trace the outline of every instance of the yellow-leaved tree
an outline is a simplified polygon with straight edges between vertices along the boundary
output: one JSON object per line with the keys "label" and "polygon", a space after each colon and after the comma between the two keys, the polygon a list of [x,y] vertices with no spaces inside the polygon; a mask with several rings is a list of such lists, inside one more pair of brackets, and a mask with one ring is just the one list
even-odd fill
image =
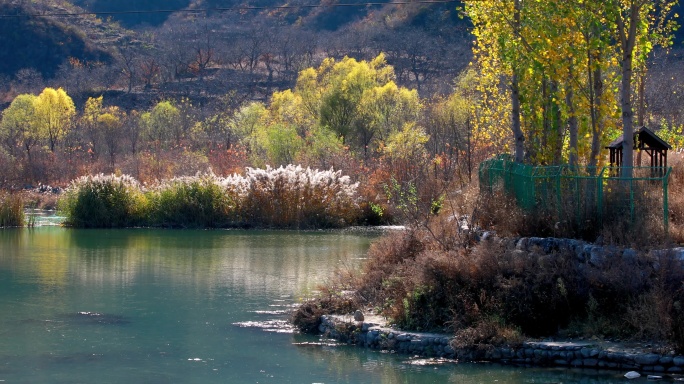
{"label": "yellow-leaved tree", "polygon": [[36,96],[29,94],[23,94],[17,96],[12,102],[9,107],[4,110],[2,114],[2,120],[0,123],[0,137],[11,152],[16,147],[20,147],[27,157],[28,178],[33,181],[33,165],[32,150],[39,142],[45,138],[42,132],[36,123]]}
{"label": "yellow-leaved tree", "polygon": [[48,138],[50,151],[54,153],[56,146],[68,133],[72,127],[73,119],[76,113],[75,107],[73,101],[63,89],[46,88],[35,100],[35,120],[38,130]]}
{"label": "yellow-leaved tree", "polygon": [[[487,112],[483,123],[497,127],[497,119],[511,128],[516,161],[549,164],[567,160],[571,164],[597,165],[602,146],[615,127],[622,126],[627,142],[631,140],[633,109],[631,104],[633,69],[646,67],[646,57],[655,44],[668,45],[672,24],[665,18],[674,2],[670,0],[614,0],[603,2],[572,0],[560,2],[509,0],[478,0],[465,2],[465,10],[474,23],[476,67],[480,74],[481,105]],[[621,83],[621,102],[617,101],[611,85]],[[614,118],[618,109],[622,111],[622,120]],[[625,153],[631,157],[631,142]]]}

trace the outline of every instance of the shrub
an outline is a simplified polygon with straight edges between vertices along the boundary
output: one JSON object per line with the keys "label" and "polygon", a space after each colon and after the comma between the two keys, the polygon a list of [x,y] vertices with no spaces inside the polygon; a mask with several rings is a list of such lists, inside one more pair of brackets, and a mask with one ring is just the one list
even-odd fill
{"label": "shrub", "polygon": [[139,183],[130,176],[105,175],[101,174],[94,176],[83,176],[71,182],[59,204],[59,209],[66,216],[65,225],[86,228],[121,227],[128,227],[143,224],[146,202]]}
{"label": "shrub", "polygon": [[0,228],[7,227],[19,227],[25,225],[25,217],[23,209],[23,199],[18,195],[5,192],[0,192]]}
{"label": "shrub", "polygon": [[235,203],[232,198],[221,185],[221,179],[212,174],[205,174],[192,177],[176,178],[163,182],[147,193],[150,206],[150,224],[154,226],[169,227],[187,227],[200,228],[211,227],[215,228],[228,226],[234,222]]}
{"label": "shrub", "polygon": [[351,183],[349,176],[342,176],[340,171],[329,170],[325,172],[299,166],[290,165],[286,167],[259,169],[248,168],[243,181],[234,177],[231,182],[239,184],[243,198],[240,211],[249,225],[286,228],[325,228],[346,226],[354,222],[359,213],[356,197],[357,183]]}

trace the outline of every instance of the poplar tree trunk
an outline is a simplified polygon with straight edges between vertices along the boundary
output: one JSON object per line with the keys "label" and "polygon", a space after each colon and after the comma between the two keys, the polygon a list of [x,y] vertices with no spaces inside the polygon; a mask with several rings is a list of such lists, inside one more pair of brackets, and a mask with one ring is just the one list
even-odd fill
{"label": "poplar tree trunk", "polygon": [[623,161],[622,165],[621,176],[625,178],[631,178],[633,173],[632,168],[634,164],[633,157],[633,114],[631,93],[633,70],[633,53],[635,45],[636,29],[639,22],[639,9],[636,3],[632,3],[630,10],[629,21],[629,30],[626,30],[626,25],[621,15],[618,15],[618,27],[620,36],[622,52],[621,75],[622,73],[620,99],[622,111],[623,135]]}
{"label": "poplar tree trunk", "polygon": [[[521,126],[521,118],[519,81],[517,71],[514,64],[513,73],[511,79],[511,94],[512,116],[511,128],[513,133],[515,144],[515,161],[522,164],[524,157],[524,135]],[[520,21],[521,5],[521,0],[515,0],[514,5],[514,22],[515,36],[519,36]]]}
{"label": "poplar tree trunk", "polygon": [[632,177],[633,155],[633,148],[634,144],[633,137],[633,115],[631,95],[631,78],[632,74],[631,61],[631,53],[628,58],[623,62],[622,73],[621,96],[622,119],[623,125],[623,145],[622,149],[623,153],[623,159],[621,177]]}
{"label": "poplar tree trunk", "polygon": [[524,135],[521,128],[520,110],[519,87],[518,77],[517,74],[513,74],[511,83],[512,93],[511,91],[512,103],[512,130],[515,142],[515,161],[522,164],[524,157]]}
{"label": "poplar tree trunk", "polygon": [[574,96],[573,89],[570,85],[566,91],[566,103],[569,113],[568,125],[569,135],[569,163],[570,167],[574,169],[577,165],[578,161],[578,122],[573,102]]}

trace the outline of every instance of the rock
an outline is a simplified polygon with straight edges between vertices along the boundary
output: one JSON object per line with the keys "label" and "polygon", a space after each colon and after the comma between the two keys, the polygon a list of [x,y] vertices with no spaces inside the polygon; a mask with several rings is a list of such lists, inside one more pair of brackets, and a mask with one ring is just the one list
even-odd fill
{"label": "rock", "polygon": [[515,248],[517,249],[515,250],[526,251],[527,249],[527,238],[523,237],[517,243]]}
{"label": "rock", "polygon": [[635,356],[634,360],[637,364],[644,365],[653,365],[657,363],[660,359],[661,356],[657,354],[640,354]]}
{"label": "rock", "polygon": [[363,312],[359,310],[356,310],[354,314],[354,320],[360,322],[364,321],[365,318]]}
{"label": "rock", "polygon": [[604,258],[603,247],[596,246],[592,246],[590,252],[589,263],[594,266],[599,267],[604,263]]}
{"label": "rock", "polygon": [[628,379],[633,379],[637,378],[641,376],[638,372],[632,371],[625,373],[624,377]]}
{"label": "rock", "polygon": [[677,356],[673,358],[673,362],[676,366],[680,367],[684,366],[684,356]]}

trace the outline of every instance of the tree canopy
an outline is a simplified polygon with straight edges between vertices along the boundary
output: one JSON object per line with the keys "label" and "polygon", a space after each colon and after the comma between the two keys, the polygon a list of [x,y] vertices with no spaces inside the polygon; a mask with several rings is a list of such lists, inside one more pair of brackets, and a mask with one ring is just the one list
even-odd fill
{"label": "tree canopy", "polygon": [[[674,2],[665,0],[616,0],[601,2],[574,0],[559,2],[530,2],[519,0],[465,1],[465,11],[474,23],[473,33],[477,40],[474,52],[480,76],[479,82],[485,108],[490,113],[484,123],[499,127],[498,120],[511,127],[516,160],[547,164],[565,160],[590,165],[597,165],[602,144],[615,136],[619,127],[630,141],[633,124],[632,94],[639,92],[632,85],[635,70],[641,73],[645,72],[646,58],[655,45],[668,46],[673,24],[666,18]],[[615,86],[621,84],[620,103],[615,93]],[[618,109],[622,115],[622,119],[616,119]]]}

